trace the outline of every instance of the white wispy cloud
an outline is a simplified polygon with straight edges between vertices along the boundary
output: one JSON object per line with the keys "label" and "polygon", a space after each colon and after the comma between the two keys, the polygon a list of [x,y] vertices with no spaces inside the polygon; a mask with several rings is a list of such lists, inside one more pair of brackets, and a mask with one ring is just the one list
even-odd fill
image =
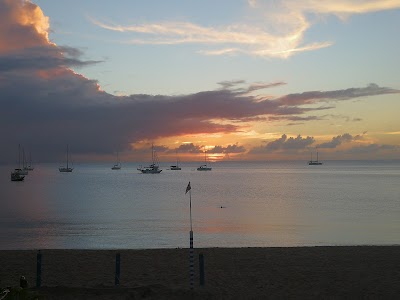
{"label": "white wispy cloud", "polygon": [[[333,1],[329,0],[283,0],[284,4],[289,8],[296,11],[303,12],[308,12],[326,14],[334,14],[341,17],[344,17],[355,14],[361,14],[366,13],[400,8],[400,0],[337,0]],[[252,0],[257,3],[262,2],[261,0]]]}
{"label": "white wispy cloud", "polygon": [[[199,49],[198,52],[205,55],[220,55],[245,54],[254,56],[286,58],[297,52],[310,51],[330,46],[332,42],[315,42],[303,45],[303,35],[310,26],[308,22],[303,16],[294,14],[292,19],[288,20],[286,26],[280,28],[278,32],[268,29],[265,24],[233,24],[220,28],[202,26],[188,22],[169,22],[129,25],[123,26],[90,18],[92,23],[104,29],[132,34],[132,38],[127,39],[124,43],[138,44],[165,45],[188,44],[201,44],[207,46],[207,49]],[[282,23],[283,17],[279,19]]]}
{"label": "white wispy cloud", "polygon": [[335,1],[327,0],[283,0],[274,2],[262,0],[248,0],[247,2],[255,17],[253,23],[243,23],[231,24],[220,27],[203,26],[189,22],[162,22],[127,25],[115,24],[111,22],[105,22],[89,17],[92,23],[104,29],[121,32],[134,35],[123,42],[134,44],[168,45],[185,44],[202,44],[204,49],[199,49],[198,53],[205,55],[227,55],[242,54],[262,57],[287,58],[297,53],[316,50],[331,46],[333,41],[315,41],[308,43],[304,43],[304,36],[308,29],[314,25],[308,18],[309,14],[328,15],[335,15],[342,18],[357,14],[400,8],[400,0],[339,0]]}

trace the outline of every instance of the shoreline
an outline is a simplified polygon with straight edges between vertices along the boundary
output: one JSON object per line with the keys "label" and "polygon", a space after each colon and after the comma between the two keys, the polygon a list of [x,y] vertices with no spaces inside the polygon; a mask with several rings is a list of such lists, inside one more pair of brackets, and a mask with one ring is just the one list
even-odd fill
{"label": "shoreline", "polygon": [[[270,247],[230,248],[194,248],[194,291],[189,288],[189,248],[167,249],[117,249],[111,250],[45,249],[41,250],[41,287],[36,290],[37,250],[0,250],[0,287],[19,286],[19,276],[25,276],[31,290],[47,295],[48,299],[62,299],[63,295],[77,299],[98,299],[98,295],[103,295],[103,299],[120,299],[134,294],[138,298],[167,298],[184,299],[190,295],[197,299],[216,299],[277,297],[282,298],[361,297],[394,298],[400,294],[400,245],[366,246],[355,246]],[[204,254],[204,287],[199,284],[199,253]],[[120,285],[115,287],[116,253],[120,253]]]}

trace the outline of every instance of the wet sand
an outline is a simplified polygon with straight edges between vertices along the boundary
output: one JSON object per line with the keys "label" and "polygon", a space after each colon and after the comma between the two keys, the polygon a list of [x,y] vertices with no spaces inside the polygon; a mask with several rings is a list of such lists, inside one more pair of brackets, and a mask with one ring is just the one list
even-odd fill
{"label": "wet sand", "polygon": [[[0,250],[0,287],[19,286],[19,279],[22,274],[28,279],[29,289],[38,293],[48,299],[218,299],[307,298],[397,298],[400,294],[400,246],[340,246],[334,247],[255,248],[218,248],[194,249],[195,265],[194,290],[189,289],[189,249],[114,250],[41,250],[42,262],[41,287],[36,289],[37,250]],[[199,253],[204,254],[205,268],[205,286],[199,284]],[[116,253],[120,253],[120,285],[115,287],[116,261]]]}

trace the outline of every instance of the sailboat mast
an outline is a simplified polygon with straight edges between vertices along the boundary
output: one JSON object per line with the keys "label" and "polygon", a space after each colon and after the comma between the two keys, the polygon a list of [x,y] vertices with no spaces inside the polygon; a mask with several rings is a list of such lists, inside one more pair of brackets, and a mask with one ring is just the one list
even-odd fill
{"label": "sailboat mast", "polygon": [[318,161],[318,150],[317,152],[317,163]]}
{"label": "sailboat mast", "polygon": [[68,155],[69,149],[68,144],[67,147],[67,170],[69,166],[68,165],[68,159],[69,153]]}
{"label": "sailboat mast", "polygon": [[19,145],[18,148],[19,146],[18,155],[18,167],[20,170],[21,166],[21,156],[20,143]]}
{"label": "sailboat mast", "polygon": [[153,166],[155,164],[154,157],[154,144],[152,144],[152,160]]}
{"label": "sailboat mast", "polygon": [[22,168],[25,168],[25,163],[26,165],[25,160],[25,155],[24,148],[22,148],[22,154],[23,152],[22,157]]}

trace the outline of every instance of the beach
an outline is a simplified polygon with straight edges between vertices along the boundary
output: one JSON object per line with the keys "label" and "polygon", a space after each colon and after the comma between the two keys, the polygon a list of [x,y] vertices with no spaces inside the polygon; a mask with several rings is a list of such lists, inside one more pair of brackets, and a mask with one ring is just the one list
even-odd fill
{"label": "beach", "polygon": [[[2,288],[19,286],[20,276],[26,276],[30,290],[48,299],[220,299],[301,298],[396,298],[400,293],[400,246],[344,246],[322,247],[214,248],[194,249],[195,274],[193,291],[189,285],[189,249],[106,250],[41,250],[41,287],[36,289],[37,250],[0,250],[0,284]],[[199,253],[204,255],[204,285],[200,285],[199,264]],[[120,254],[120,270],[119,285],[115,286],[116,254]]]}

